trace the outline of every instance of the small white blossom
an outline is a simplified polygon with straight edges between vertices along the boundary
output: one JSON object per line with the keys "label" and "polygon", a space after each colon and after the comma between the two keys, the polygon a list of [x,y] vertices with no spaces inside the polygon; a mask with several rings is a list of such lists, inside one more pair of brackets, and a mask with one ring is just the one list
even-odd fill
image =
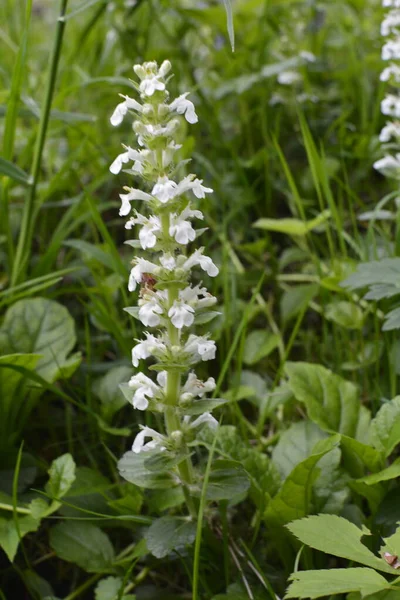
{"label": "small white blossom", "polygon": [[391,116],[398,118],[400,118],[400,98],[392,94],[388,94],[381,102],[381,111],[384,115]]}
{"label": "small white blossom", "polygon": [[168,179],[165,175],[164,177],[160,177],[155,185],[152,190],[152,195],[158,198],[162,204],[167,202],[175,196],[177,185],[174,181]]}
{"label": "small white blossom", "polygon": [[213,360],[215,358],[216,350],[215,342],[212,340],[210,340],[203,336],[197,336],[191,333],[184,347],[184,352],[192,356],[192,359],[196,362],[199,360],[205,361],[209,360]]}
{"label": "small white blossom", "polygon": [[382,2],[382,6],[385,7],[389,7],[400,8],[400,0],[383,0]]}
{"label": "small white blossom", "polygon": [[[167,448],[164,446],[165,440],[164,436],[163,436],[155,430],[148,427],[142,427],[141,431],[136,436],[132,446],[132,451],[135,453],[150,451],[158,448],[159,451],[163,451]],[[150,442],[145,443],[145,438],[152,438]]]}
{"label": "small white blossom", "polygon": [[132,350],[132,363],[134,367],[138,367],[139,363],[139,360],[148,358],[153,354],[163,355],[166,351],[166,345],[154,336],[146,332],[146,339],[138,343]]}
{"label": "small white blossom", "polygon": [[294,83],[296,83],[302,80],[302,78],[301,74],[295,71],[291,70],[287,70],[282,72],[278,74],[277,79],[278,83],[282,85],[290,85]]}
{"label": "small white blossom", "polygon": [[132,293],[136,288],[137,284],[142,283],[144,274],[154,274],[158,267],[153,263],[145,259],[138,257],[135,261],[135,265],[132,269],[130,273],[128,285],[128,290]]}
{"label": "small white blossom", "polygon": [[400,152],[394,156],[391,155],[387,155],[383,158],[377,161],[373,165],[375,169],[380,171],[384,173],[385,175],[396,178],[396,179],[400,179]]}
{"label": "small white blossom", "polygon": [[122,202],[121,207],[119,213],[120,216],[126,216],[130,213],[131,209],[130,202],[134,200],[139,200],[148,201],[152,199],[150,195],[138,189],[125,187],[124,189],[128,190],[128,194],[120,194],[120,198]]}
{"label": "small white blossom", "polygon": [[385,43],[382,48],[382,60],[400,59],[400,40],[398,39],[396,40],[390,40]]}
{"label": "small white blossom", "polygon": [[159,325],[161,321],[160,316],[164,311],[161,305],[159,304],[158,299],[156,293],[150,298],[146,297],[139,300],[139,318],[144,325],[150,327],[155,327]]}
{"label": "small white blossom", "polygon": [[219,271],[215,264],[213,262],[210,257],[203,255],[203,249],[199,249],[194,252],[185,262],[183,266],[184,269],[187,270],[191,269],[194,265],[199,265],[209,276],[214,277],[218,275]]}
{"label": "small white blossom", "polygon": [[134,110],[138,112],[142,112],[143,108],[137,101],[127,96],[119,94],[126,99],[122,103],[118,104],[111,117],[110,121],[113,126],[117,126],[122,123],[123,120],[129,109]]}
{"label": "small white blossom", "polygon": [[397,121],[393,122],[388,122],[382,130],[380,134],[379,139],[382,143],[386,143],[393,139],[400,140],[400,122]]}
{"label": "small white blossom", "polygon": [[136,212],[135,217],[131,217],[130,220],[126,223],[125,228],[130,230],[136,223],[142,226],[139,232],[139,240],[141,245],[143,249],[152,248],[156,245],[157,240],[156,233],[159,233],[161,230],[161,225],[160,220],[157,216],[152,215],[148,218]]}
{"label": "small white blossom", "polygon": [[381,36],[387,36],[391,34],[398,34],[400,25],[400,11],[393,10],[389,12],[382,22],[381,25]]}
{"label": "small white blossom", "polygon": [[194,372],[190,372],[187,379],[182,389],[182,394],[190,394],[191,397],[198,397],[202,398],[205,394],[211,392],[215,389],[216,385],[214,378],[211,377],[204,381],[199,380]]}
{"label": "small white blossom", "polygon": [[160,261],[161,265],[167,270],[169,271],[173,271],[176,267],[176,260],[171,254],[167,253],[162,256],[161,255]]}
{"label": "small white blossom", "polygon": [[185,326],[189,327],[193,324],[194,320],[194,309],[190,305],[183,303],[185,302],[175,300],[172,306],[168,311],[168,315],[170,318],[172,323],[177,329],[181,329]]}
{"label": "small white blossom", "polygon": [[396,83],[400,83],[400,67],[395,64],[391,64],[383,70],[380,76],[380,80],[383,81],[388,81],[392,78]]}
{"label": "small white blossom", "polygon": [[153,397],[158,391],[158,387],[152,380],[142,373],[139,373],[131,377],[128,383],[129,387],[135,390],[132,402],[134,408],[140,410],[146,410],[149,404],[148,399]]}
{"label": "small white blossom", "polygon": [[185,98],[190,94],[186,93],[180,96],[173,101],[169,106],[170,111],[175,111],[179,114],[184,114],[186,120],[191,124],[195,124],[198,120],[197,113],[196,115],[194,104],[190,101]]}
{"label": "small white blossom", "polygon": [[203,425],[205,425],[215,430],[218,426],[218,421],[208,412],[206,412],[201,415],[194,420],[195,421],[190,422],[185,418],[186,423],[188,423],[190,428],[192,429],[197,428]]}
{"label": "small white blossom", "polygon": [[196,233],[191,222],[186,219],[192,218],[203,219],[203,214],[198,210],[191,210],[187,206],[179,215],[171,214],[170,221],[169,233],[171,237],[174,237],[177,242],[181,244],[187,244],[196,238]]}
{"label": "small white blossom", "polygon": [[305,60],[306,62],[313,63],[316,61],[316,57],[312,52],[304,50],[302,50],[301,52],[300,50],[299,56]]}

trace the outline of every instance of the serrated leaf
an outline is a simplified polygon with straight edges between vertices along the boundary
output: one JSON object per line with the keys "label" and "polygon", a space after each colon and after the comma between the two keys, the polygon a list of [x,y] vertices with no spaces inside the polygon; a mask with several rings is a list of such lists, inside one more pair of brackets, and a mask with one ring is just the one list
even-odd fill
{"label": "serrated leaf", "polygon": [[50,530],[50,545],[56,553],[58,557],[69,562],[76,564],[87,572],[98,573],[110,568],[114,560],[114,549],[108,537],[99,527],[85,522],[79,522],[69,521],[58,524]]}
{"label": "serrated leaf", "polygon": [[286,479],[278,493],[271,501],[268,506],[265,515],[265,519],[268,525],[272,527],[279,527],[295,519],[301,518],[307,514],[310,508],[310,499],[313,485],[319,474],[317,466],[321,458],[338,445],[340,437],[334,436],[320,442],[318,450],[306,459],[297,465]]}
{"label": "serrated leaf", "polygon": [[80,354],[69,355],[76,343],[75,324],[67,309],[56,301],[40,298],[26,299],[18,301],[7,310],[3,323],[0,329],[0,353],[32,353],[41,355],[36,367],[37,373],[47,381],[53,382],[60,377],[70,376],[80,363]]}
{"label": "serrated leaf", "polygon": [[376,556],[361,542],[361,538],[366,535],[370,535],[370,531],[364,526],[362,530],[349,521],[339,516],[323,514],[321,515],[310,516],[293,522],[287,525],[287,528],[304,544],[320,551],[356,562],[380,571],[393,574],[393,569],[382,559]]}
{"label": "serrated leaf", "polygon": [[76,478],[75,472],[76,466],[71,454],[67,453],[59,457],[53,461],[48,472],[50,478],[45,487],[46,491],[52,499],[58,499],[63,497],[68,492]]}
{"label": "serrated leaf", "polygon": [[243,361],[248,365],[253,365],[271,353],[279,345],[280,337],[278,334],[274,334],[265,330],[254,330],[246,337],[243,354]]}
{"label": "serrated leaf", "polygon": [[152,470],[146,469],[145,462],[151,458],[151,452],[141,453],[137,454],[131,451],[127,451],[123,456],[118,463],[118,469],[121,476],[128,481],[140,487],[151,489],[162,489],[177,485],[177,482],[169,472]]}
{"label": "serrated leaf", "polygon": [[398,396],[382,405],[372,422],[370,428],[370,434],[372,443],[380,452],[384,453],[386,457],[389,456],[400,441],[400,396]]}
{"label": "serrated leaf", "polygon": [[312,599],[324,597],[330,595],[343,594],[358,590],[361,594],[362,598],[371,593],[389,588],[389,583],[380,575],[373,570],[368,568],[349,568],[345,569],[337,569],[300,571],[290,576],[291,583],[284,598],[307,599]]}
{"label": "serrated leaf", "polygon": [[354,384],[343,379],[328,369],[320,365],[302,362],[288,362],[285,366],[285,370],[289,377],[289,385],[296,399],[305,404],[309,418],[315,422],[321,428],[329,432],[338,432],[351,437],[356,434],[360,407],[360,402],[357,388]]}
{"label": "serrated leaf", "polygon": [[373,285],[382,285],[384,284],[396,286],[400,288],[400,258],[385,258],[381,260],[362,263],[357,266],[356,271],[342,282],[341,285],[351,290],[354,290]]}
{"label": "serrated leaf", "polygon": [[364,314],[359,306],[351,302],[345,301],[338,301],[333,303],[328,304],[325,309],[325,315],[327,319],[347,329],[361,329],[363,326],[364,318]]}
{"label": "serrated leaf", "polygon": [[186,518],[174,517],[167,516],[156,520],[150,527],[146,533],[145,538],[149,550],[156,558],[163,558],[174,550],[190,545],[194,542],[196,535],[196,523]]}

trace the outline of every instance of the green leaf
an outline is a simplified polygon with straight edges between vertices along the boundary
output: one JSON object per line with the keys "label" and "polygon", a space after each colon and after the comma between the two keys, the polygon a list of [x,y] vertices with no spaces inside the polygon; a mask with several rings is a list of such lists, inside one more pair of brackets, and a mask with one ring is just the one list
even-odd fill
{"label": "green leaf", "polygon": [[345,301],[339,301],[328,304],[325,309],[325,315],[327,319],[334,322],[340,326],[349,329],[361,329],[363,326],[364,318],[364,314],[361,308],[357,305],[351,302]]}
{"label": "green leaf", "polygon": [[361,543],[361,538],[366,535],[370,535],[370,531],[365,526],[361,529],[349,521],[339,516],[326,514],[322,515],[311,516],[293,522],[286,526],[302,543],[313,548],[329,554],[347,559],[364,565],[380,571],[393,574],[393,570],[383,559],[376,556],[365,546]]}
{"label": "green leaf", "polygon": [[65,240],[64,245],[75,249],[82,253],[84,256],[96,261],[111,270],[115,270],[115,264],[112,255],[99,247],[91,243],[78,239],[70,239],[66,241]]}
{"label": "green leaf", "polygon": [[232,9],[231,0],[223,0],[226,12],[227,23],[227,27],[229,38],[231,44],[232,52],[234,52],[235,46],[234,28],[233,19],[233,13]]}
{"label": "green leaf", "polygon": [[145,537],[148,549],[156,558],[163,558],[168,555],[171,551],[190,545],[194,542],[196,535],[196,523],[186,518],[174,517],[167,516],[156,520],[150,527],[146,533]]}
{"label": "green leaf", "polygon": [[56,553],[59,558],[75,564],[88,572],[97,573],[110,568],[114,560],[114,549],[107,535],[99,528],[94,525],[84,522],[79,522],[69,521],[58,524],[50,530],[50,545]]}
{"label": "green leaf", "polygon": [[369,593],[387,589],[390,584],[380,575],[373,570],[368,568],[349,568],[345,569],[336,569],[299,571],[289,577],[292,582],[288,589],[284,598],[311,599],[325,597],[329,595],[342,594],[354,591],[359,591],[363,599]]}
{"label": "green leaf", "polygon": [[390,311],[390,312],[385,315],[385,321],[382,328],[382,331],[388,331],[395,330],[400,328],[400,307]]}
{"label": "green leaf", "polygon": [[60,499],[68,492],[76,478],[75,473],[76,466],[71,454],[67,453],[59,457],[53,461],[48,472],[50,477],[45,489],[51,498],[56,499]]}
{"label": "green leaf", "polygon": [[61,506],[60,512],[63,516],[72,517],[82,517],[82,513],[81,509],[89,510],[105,514],[111,513],[108,506],[108,500],[116,498],[111,490],[113,485],[108,479],[97,470],[86,467],[78,467],[76,470],[76,477],[70,488],[65,495],[66,503]]}
{"label": "green leaf", "polygon": [[220,398],[213,398],[215,399],[196,400],[188,407],[182,409],[184,414],[193,416],[202,414],[206,412],[211,412],[215,409],[227,403],[227,400]]}
{"label": "green leaf", "polygon": [[383,481],[388,481],[400,477],[400,458],[398,458],[388,467],[376,473],[369,475],[358,480],[370,486],[379,483]]}
{"label": "green leaf", "polygon": [[356,434],[360,407],[360,402],[357,388],[354,384],[343,379],[331,371],[320,365],[302,362],[289,362],[284,366],[289,378],[289,385],[297,400],[305,404],[309,418],[324,430],[338,432],[351,437]]}
{"label": "green leaf", "polygon": [[333,437],[321,441],[318,445],[318,450],[306,459],[297,465],[286,479],[282,487],[276,496],[272,499],[267,508],[265,515],[265,519],[268,525],[272,527],[278,527],[291,521],[307,515],[310,509],[310,502],[312,491],[312,487],[319,474],[319,470],[317,466],[322,457],[339,444],[339,436],[331,436]]}
{"label": "green leaf", "polygon": [[131,451],[127,451],[123,456],[118,463],[118,469],[121,476],[128,481],[140,487],[151,489],[160,489],[169,488],[177,484],[172,474],[162,470],[158,471],[154,470],[150,470],[145,466],[145,462],[151,458],[152,452],[140,453],[137,454]]}
{"label": "green leaf", "polygon": [[379,451],[384,453],[386,457],[389,456],[400,441],[400,396],[397,396],[392,400],[382,405],[382,406],[371,423],[370,430],[370,434],[372,443]]}
{"label": "green leaf", "polygon": [[28,174],[19,167],[13,163],[1,157],[0,158],[0,174],[4,175],[26,186],[32,185],[32,182]]}
{"label": "green leaf", "polygon": [[350,495],[348,485],[349,476],[341,469],[341,458],[342,454],[339,448],[335,448],[320,459],[318,466],[320,470],[320,475],[316,480],[313,487],[313,501],[314,511],[319,513],[340,514]]}
{"label": "green leaf", "polygon": [[[8,429],[8,433],[15,429],[12,422],[8,420],[13,414],[14,418],[13,421],[19,418],[15,414],[19,398],[21,402],[25,401],[24,395],[21,391],[19,386],[22,384],[23,376],[20,372],[6,366],[11,365],[22,367],[32,372],[40,359],[40,355],[36,354],[7,354],[0,357],[0,387],[1,407],[0,412],[1,416],[0,423],[0,431]],[[3,434],[5,437],[6,431]]]}
{"label": "green leaf", "polygon": [[105,419],[107,421],[111,420],[112,416],[124,406],[126,405],[126,400],[119,385],[125,382],[132,376],[132,368],[125,366],[118,366],[112,368],[102,377],[96,380],[93,384],[93,391],[98,398],[100,399],[102,404],[101,409],[102,415]]}
{"label": "green leaf", "polygon": [[382,467],[382,454],[370,445],[364,444],[352,438],[342,435],[341,438],[341,445],[346,465],[346,467],[354,477],[360,477],[359,472],[364,470],[364,467],[373,472],[379,471]]}
{"label": "green leaf", "polygon": [[277,444],[274,448],[272,454],[272,459],[283,478],[286,478],[296,466],[310,456],[316,443],[323,439],[326,439],[327,434],[323,431],[311,421],[300,421],[290,426],[288,430],[282,433]]}
{"label": "green leaf", "polygon": [[265,330],[254,330],[246,337],[243,355],[243,361],[248,365],[252,365],[258,362],[262,359],[270,354],[279,345],[280,337],[278,334],[274,334]]}
{"label": "green leaf", "polygon": [[47,381],[52,382],[61,377],[69,377],[78,366],[81,360],[80,353],[68,356],[76,343],[75,324],[67,309],[56,301],[39,298],[21,300],[12,305],[7,311],[2,325],[0,329],[0,353],[33,353],[41,355],[36,368],[39,375]]}
{"label": "green leaf", "polygon": [[22,517],[18,517],[18,523],[19,533],[16,527],[14,520],[10,519],[0,518],[0,546],[4,551],[11,563],[14,560],[20,540],[23,537],[28,533],[36,531],[39,528],[40,520],[36,519],[29,515]]}
{"label": "green leaf", "polygon": [[241,464],[235,461],[225,460],[218,460],[213,463],[209,478],[207,490],[207,499],[214,501],[225,500],[232,500],[236,496],[246,493],[250,486],[250,482],[247,473]]}
{"label": "green leaf", "polygon": [[95,600],[117,600],[120,591],[123,586],[123,579],[116,577],[111,576],[106,578],[99,581],[95,589]]}
{"label": "green leaf", "polygon": [[[378,292],[382,293],[390,291],[391,294],[396,289],[400,294],[400,258],[385,258],[378,261],[373,261],[359,264],[355,272],[343,281],[341,285],[351,290],[354,290],[371,286],[379,286],[379,288],[374,287],[374,292]],[[379,297],[389,297],[385,295]],[[387,286],[385,291],[384,285]]]}
{"label": "green leaf", "polygon": [[315,297],[319,290],[319,285],[315,284],[308,284],[304,285],[297,285],[288,290],[283,293],[280,306],[281,314],[283,323],[286,324],[291,319],[295,317],[308,307],[312,299]]}
{"label": "green leaf", "polygon": [[266,218],[261,218],[252,225],[255,227],[265,230],[283,233],[293,236],[303,236],[327,221],[331,215],[330,210],[327,209],[315,218],[308,221],[303,221],[299,219],[293,218],[272,219]]}

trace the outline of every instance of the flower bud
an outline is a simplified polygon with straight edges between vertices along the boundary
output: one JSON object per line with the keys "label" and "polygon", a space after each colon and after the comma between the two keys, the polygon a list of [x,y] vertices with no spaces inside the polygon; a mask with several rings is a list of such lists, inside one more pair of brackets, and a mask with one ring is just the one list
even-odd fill
{"label": "flower bud", "polygon": [[138,64],[134,65],[133,69],[136,75],[142,80],[145,78],[146,74],[146,73],[142,65]]}

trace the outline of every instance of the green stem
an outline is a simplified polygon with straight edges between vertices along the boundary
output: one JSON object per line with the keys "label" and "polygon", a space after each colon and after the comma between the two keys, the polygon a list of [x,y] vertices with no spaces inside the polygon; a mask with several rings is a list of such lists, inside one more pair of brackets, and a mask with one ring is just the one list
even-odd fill
{"label": "green stem", "polygon": [[38,135],[36,142],[33,159],[31,173],[31,186],[29,187],[28,194],[23,210],[21,225],[12,273],[11,280],[11,285],[15,285],[21,277],[23,278],[27,266],[32,240],[35,222],[35,216],[34,212],[37,186],[42,162],[42,157],[49,120],[62,44],[63,37],[65,26],[65,16],[68,0],[61,0],[60,14],[57,21],[56,31],[47,84],[45,95],[45,100],[42,109]]}
{"label": "green stem", "polygon": [[12,512],[16,512],[20,514],[24,514],[29,515],[32,513],[29,509],[21,507],[13,507],[12,505],[4,503],[0,503],[0,510],[4,510]]}

